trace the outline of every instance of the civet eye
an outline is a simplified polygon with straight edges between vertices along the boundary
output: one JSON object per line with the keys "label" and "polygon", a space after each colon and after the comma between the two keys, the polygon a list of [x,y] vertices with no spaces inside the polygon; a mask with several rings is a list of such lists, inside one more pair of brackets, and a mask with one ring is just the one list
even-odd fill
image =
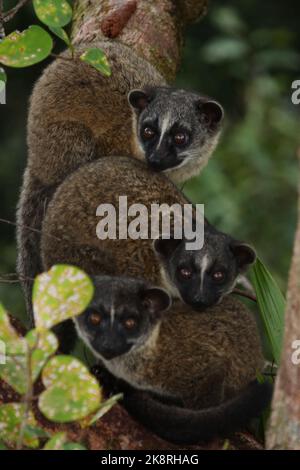
{"label": "civet eye", "polygon": [[91,325],[96,326],[100,325],[100,324],[102,320],[102,316],[97,312],[91,312],[88,317],[88,320]]}
{"label": "civet eye", "polygon": [[186,144],[187,140],[187,135],[184,133],[178,133],[174,135],[174,140],[175,144],[179,146],[184,145]]}
{"label": "civet eye", "polygon": [[146,140],[150,140],[155,136],[155,132],[152,128],[148,127],[145,127],[142,132],[142,137]]}
{"label": "civet eye", "polygon": [[212,274],[212,276],[213,280],[217,282],[222,282],[225,278],[225,273],[222,271],[217,271]]}
{"label": "civet eye", "polygon": [[179,271],[180,277],[186,280],[191,278],[192,276],[192,271],[190,269],[186,268],[180,268]]}
{"label": "civet eye", "polygon": [[132,318],[129,318],[125,320],[124,323],[123,323],[126,329],[130,330],[135,328],[137,324],[136,320]]}

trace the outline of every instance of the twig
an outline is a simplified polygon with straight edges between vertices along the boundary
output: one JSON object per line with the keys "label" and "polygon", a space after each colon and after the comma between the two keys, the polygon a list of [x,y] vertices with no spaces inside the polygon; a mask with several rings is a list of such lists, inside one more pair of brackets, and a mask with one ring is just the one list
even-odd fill
{"label": "twig", "polygon": [[231,292],[234,294],[236,294],[242,296],[251,300],[255,302],[257,302],[257,297],[249,292],[243,290],[237,289],[236,288]]}
{"label": "twig", "polygon": [[[4,223],[17,227],[24,228],[33,232],[35,232],[41,234],[42,232],[41,230],[22,224],[14,222],[11,221],[6,219],[0,218],[0,223]],[[53,235],[51,235],[45,234],[49,237],[57,240],[58,241],[62,241],[61,239]]]}
{"label": "twig", "polygon": [[7,22],[11,20],[17,13],[28,1],[29,0],[20,0],[17,5],[10,10],[5,13],[4,12],[3,18],[4,22]]}

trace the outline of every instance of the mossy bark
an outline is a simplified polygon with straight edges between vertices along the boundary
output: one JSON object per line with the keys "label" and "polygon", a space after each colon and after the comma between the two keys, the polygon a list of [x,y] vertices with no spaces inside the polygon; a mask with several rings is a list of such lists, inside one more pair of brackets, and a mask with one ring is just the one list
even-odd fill
{"label": "mossy bark", "polygon": [[117,40],[130,47],[156,67],[168,82],[174,80],[180,63],[184,31],[187,24],[197,20],[207,11],[207,0],[102,0],[77,0],[75,4],[72,36],[75,43],[88,42],[101,39]]}

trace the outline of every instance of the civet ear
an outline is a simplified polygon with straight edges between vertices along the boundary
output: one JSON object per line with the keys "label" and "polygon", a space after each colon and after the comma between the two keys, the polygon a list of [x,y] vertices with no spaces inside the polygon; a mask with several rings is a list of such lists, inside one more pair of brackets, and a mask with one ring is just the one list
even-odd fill
{"label": "civet ear", "polygon": [[248,244],[237,242],[235,242],[231,244],[230,248],[234,255],[237,261],[239,269],[242,271],[246,270],[249,266],[255,262],[256,258],[256,253],[254,249],[250,246]]}
{"label": "civet ear", "polygon": [[208,127],[213,127],[219,124],[223,120],[224,116],[224,110],[222,106],[216,101],[212,100],[206,100],[200,99],[196,103],[200,121]]}
{"label": "civet ear", "polygon": [[153,245],[154,249],[154,250],[158,255],[164,259],[168,259],[182,242],[182,239],[176,239],[172,238],[168,239],[163,239],[159,238],[155,240]]}
{"label": "civet ear", "polygon": [[169,308],[171,304],[171,299],[167,292],[163,289],[154,287],[145,290],[142,294],[142,298],[143,304],[146,310],[153,314],[157,314]]}
{"label": "civet ear", "polygon": [[128,101],[129,103],[135,110],[140,111],[144,110],[148,105],[153,98],[151,92],[149,91],[138,89],[133,89],[135,90],[131,90],[128,94]]}

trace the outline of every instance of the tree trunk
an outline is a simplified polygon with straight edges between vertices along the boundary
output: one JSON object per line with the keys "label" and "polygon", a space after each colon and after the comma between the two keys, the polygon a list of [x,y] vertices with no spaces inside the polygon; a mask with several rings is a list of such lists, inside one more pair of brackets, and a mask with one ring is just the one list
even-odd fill
{"label": "tree trunk", "polygon": [[[285,331],[282,358],[276,383],[272,406],[272,411],[266,446],[270,449],[281,449],[300,450],[300,369],[299,358],[300,354],[295,355],[295,348],[300,346],[293,341],[300,341],[300,182],[299,185],[298,222],[290,271],[287,298],[287,306],[285,316]],[[299,150],[299,160],[300,162],[300,148]]]}
{"label": "tree trunk", "polygon": [[206,12],[207,0],[95,0],[77,0],[74,9],[74,18],[72,36],[75,43],[88,42],[96,40],[115,39],[127,45],[148,61],[169,81],[174,80],[180,62],[184,31],[187,24],[198,19]]}

